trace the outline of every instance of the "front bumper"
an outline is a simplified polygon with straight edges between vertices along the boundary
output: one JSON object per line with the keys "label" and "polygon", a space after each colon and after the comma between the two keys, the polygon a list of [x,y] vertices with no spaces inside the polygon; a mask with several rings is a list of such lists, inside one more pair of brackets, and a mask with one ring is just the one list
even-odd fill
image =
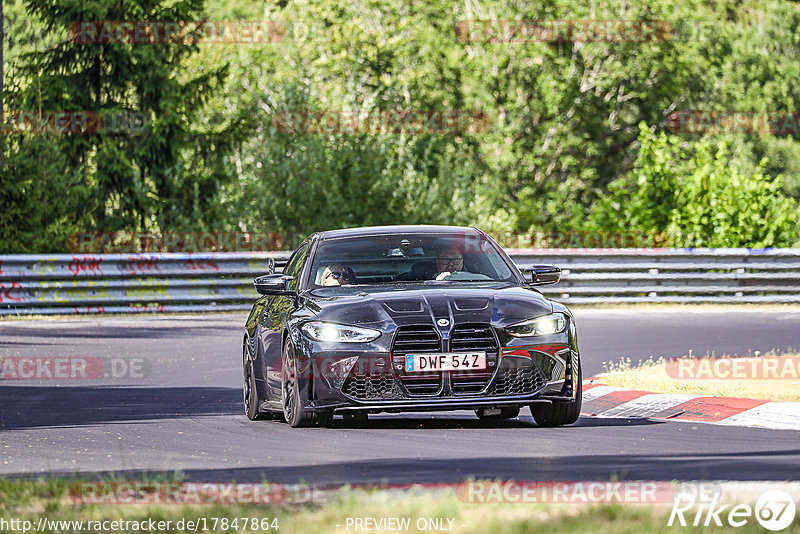
{"label": "front bumper", "polygon": [[[306,382],[310,400],[308,408],[312,410],[364,410],[372,412],[423,411],[454,409],[474,409],[507,406],[520,406],[536,403],[569,402],[575,399],[574,369],[579,365],[579,357],[576,351],[563,344],[533,345],[506,347],[489,358],[491,365],[486,371],[469,373],[441,372],[424,375],[408,375],[387,352],[381,354],[336,352],[319,352],[307,358],[306,368],[311,379]],[[330,371],[328,363],[347,358],[358,358],[346,376],[334,376]]]}

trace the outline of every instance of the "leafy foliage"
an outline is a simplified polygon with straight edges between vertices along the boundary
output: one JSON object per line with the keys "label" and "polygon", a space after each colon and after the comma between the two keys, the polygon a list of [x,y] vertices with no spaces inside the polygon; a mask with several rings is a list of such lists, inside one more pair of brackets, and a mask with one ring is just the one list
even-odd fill
{"label": "leafy foliage", "polygon": [[796,201],[782,196],[782,177],[772,179],[763,173],[768,161],[762,159],[756,172],[749,173],[741,169],[741,164],[731,155],[729,144],[706,138],[692,145],[664,132],[654,136],[643,122],[640,126],[640,150],[633,172],[609,185],[609,195],[596,205],[590,217],[596,228],[636,228],[646,231],[666,233],[669,245],[679,247],[767,247],[790,243],[796,238],[797,220]]}
{"label": "leafy foliage", "polygon": [[[675,110],[798,110],[800,105],[794,83],[800,76],[796,53],[800,31],[800,5],[787,0],[595,2],[582,4],[560,0],[536,4],[515,1],[455,4],[438,0],[349,3],[304,0],[262,4],[241,0],[145,0],[138,2],[7,0],[7,80],[4,101],[6,110],[81,110],[137,112],[148,118],[143,132],[25,138],[7,135],[0,174],[4,213],[0,217],[0,235],[5,251],[63,251],[62,235],[74,228],[97,231],[249,230],[300,234],[333,227],[399,223],[473,224],[494,231],[517,232],[592,230],[630,230],[666,233],[675,246],[790,246],[798,242],[796,199],[800,199],[800,146],[797,135],[681,135],[666,133],[667,118]],[[174,44],[78,43],[67,39],[66,27],[79,20],[240,20],[281,22],[285,30],[275,42]],[[277,114],[296,111],[467,110],[486,112],[490,123],[484,132],[407,134],[287,133],[276,127]],[[674,30],[655,41],[471,41],[459,29],[469,20],[659,20]],[[50,194],[64,200],[55,209]]]}
{"label": "leafy foliage", "polygon": [[69,235],[80,230],[82,225],[86,223],[86,202],[91,193],[77,170],[72,170],[57,139],[43,136],[6,138],[6,152],[3,156],[3,178],[0,182],[0,235],[3,239],[2,246],[5,253],[22,253],[36,251],[63,250]]}

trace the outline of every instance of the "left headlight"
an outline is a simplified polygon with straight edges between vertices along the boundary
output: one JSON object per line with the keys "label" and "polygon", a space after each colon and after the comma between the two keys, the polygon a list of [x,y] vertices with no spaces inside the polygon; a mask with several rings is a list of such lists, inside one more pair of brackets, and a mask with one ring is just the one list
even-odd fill
{"label": "left headlight", "polygon": [[377,330],[365,328],[318,321],[311,321],[301,325],[301,330],[305,336],[314,341],[335,342],[368,342],[376,339],[380,336],[381,332]]}
{"label": "left headlight", "polygon": [[560,333],[564,331],[567,324],[567,320],[565,314],[559,313],[554,313],[511,325],[505,328],[505,331],[512,336],[517,337],[526,337],[537,336]]}

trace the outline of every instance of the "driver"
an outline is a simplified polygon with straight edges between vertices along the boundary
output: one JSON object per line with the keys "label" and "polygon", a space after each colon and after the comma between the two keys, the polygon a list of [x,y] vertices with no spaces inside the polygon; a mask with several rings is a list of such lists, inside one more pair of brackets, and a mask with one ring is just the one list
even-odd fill
{"label": "driver", "polygon": [[336,286],[353,284],[355,277],[354,272],[350,267],[340,264],[334,264],[325,268],[322,279],[322,286]]}
{"label": "driver", "polygon": [[454,272],[463,271],[463,255],[456,247],[450,246],[439,249],[437,255],[436,264],[437,274],[435,280],[441,280]]}

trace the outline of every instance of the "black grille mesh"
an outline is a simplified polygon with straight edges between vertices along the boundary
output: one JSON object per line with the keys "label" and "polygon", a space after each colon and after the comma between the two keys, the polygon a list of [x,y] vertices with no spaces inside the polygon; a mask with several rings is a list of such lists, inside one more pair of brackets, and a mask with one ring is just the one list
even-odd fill
{"label": "black grille mesh", "polygon": [[511,367],[508,362],[504,362],[504,364],[498,372],[497,376],[490,390],[490,395],[500,396],[523,395],[533,394],[545,387],[547,381],[538,369],[529,360],[526,365],[519,367]]}
{"label": "black grille mesh", "polygon": [[488,384],[494,371],[495,367],[489,365],[488,361],[496,364],[498,351],[497,343],[490,325],[484,324],[464,324],[455,326],[451,335],[450,348],[451,352],[469,352],[478,351],[486,353],[487,360],[487,368],[483,370],[451,371],[451,386],[454,394],[476,394],[484,390]]}
{"label": "black grille mesh", "polygon": [[404,398],[405,396],[392,376],[385,374],[359,374],[351,372],[344,384],[342,388],[342,392],[352,398],[363,400],[374,400]]}
{"label": "black grille mesh", "polygon": [[424,373],[405,373],[405,353],[436,353],[441,352],[441,342],[437,330],[431,326],[401,326],[397,331],[392,349],[392,361],[395,368],[400,365],[400,369],[395,371],[411,396],[427,396],[436,395],[441,389],[442,381],[440,372]]}

